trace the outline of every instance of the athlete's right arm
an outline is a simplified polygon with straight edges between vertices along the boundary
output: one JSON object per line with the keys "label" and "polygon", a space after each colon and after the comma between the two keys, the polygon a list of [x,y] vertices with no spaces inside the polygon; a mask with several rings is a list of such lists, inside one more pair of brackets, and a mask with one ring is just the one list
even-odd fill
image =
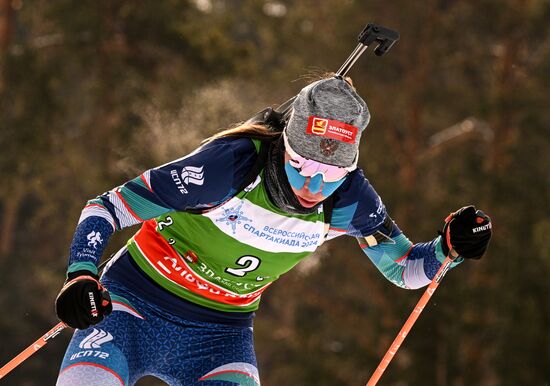
{"label": "athlete's right arm", "polygon": [[115,231],[134,225],[174,210],[204,210],[220,204],[235,195],[258,155],[252,140],[244,139],[222,138],[206,144],[187,156],[148,171],[128,182],[89,201],[82,212],[71,244],[67,280],[56,300],[56,311],[59,318],[69,326],[82,329],[99,322],[112,311],[112,306],[108,293],[98,281],[98,264],[109,239]]}
{"label": "athlete's right arm", "polygon": [[251,139],[220,138],[201,147],[189,155],[153,169],[148,170],[139,176],[89,201],[82,212],[71,244],[68,273],[84,270],[97,274],[97,266],[110,236],[116,231],[145,221],[171,211],[200,210],[211,208],[218,205],[233,196],[254,162],[257,153]]}

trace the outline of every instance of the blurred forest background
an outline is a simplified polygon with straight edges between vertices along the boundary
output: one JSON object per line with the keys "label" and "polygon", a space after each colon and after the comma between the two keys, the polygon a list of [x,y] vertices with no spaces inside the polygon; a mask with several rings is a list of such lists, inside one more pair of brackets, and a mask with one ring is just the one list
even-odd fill
{"label": "blurred forest background", "polygon": [[[122,183],[146,169],[183,156],[196,147],[203,138],[264,108],[282,103],[308,83],[303,75],[337,70],[355,46],[357,35],[369,21],[398,30],[402,38],[386,56],[378,58],[369,51],[349,73],[374,116],[362,142],[360,165],[385,202],[389,212],[413,242],[431,240],[449,212],[472,202],[493,217],[495,235],[485,259],[464,263],[447,276],[381,380],[380,385],[487,385],[550,385],[550,155],[550,2],[546,0],[166,0],[162,1],[82,0],[0,0],[0,335],[0,365],[5,363],[56,323],[53,302],[63,282],[69,244],[84,201]],[[363,386],[423,292],[402,290],[385,280],[362,253],[355,240],[341,238],[327,244],[266,292],[254,326],[262,385]],[[0,382],[18,386],[53,385],[70,334],[67,330]],[[107,253],[115,252],[136,229],[115,236]],[[148,377],[137,384],[143,386],[164,384]]]}

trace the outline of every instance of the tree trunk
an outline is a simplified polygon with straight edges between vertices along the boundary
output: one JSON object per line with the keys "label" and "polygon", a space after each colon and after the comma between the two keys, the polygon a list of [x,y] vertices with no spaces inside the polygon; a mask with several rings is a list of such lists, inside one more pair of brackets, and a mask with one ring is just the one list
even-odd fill
{"label": "tree trunk", "polygon": [[0,0],[0,54],[4,55],[7,51],[13,34],[13,27],[14,11],[11,0]]}
{"label": "tree trunk", "polygon": [[[17,223],[16,219],[22,196],[22,183],[19,181],[12,185],[5,183],[5,192],[0,192],[0,198],[2,201],[2,212],[0,215],[0,258],[11,253],[13,244],[13,237]],[[11,0],[0,0],[0,100],[5,99],[5,66],[7,53],[13,37],[14,13]],[[1,111],[1,116],[4,121],[6,118],[5,111]],[[9,194],[6,185],[10,188]]]}
{"label": "tree trunk", "polygon": [[11,4],[11,0],[0,0],[0,97],[2,94],[5,86],[4,75],[4,65],[7,52],[13,36],[14,11]]}
{"label": "tree trunk", "polygon": [[11,189],[3,195],[2,199],[3,203],[2,208],[2,214],[0,218],[0,257],[8,257],[13,251],[14,238],[18,223],[18,214],[24,195],[25,184],[23,180],[18,179],[9,185]]}
{"label": "tree trunk", "polygon": [[512,105],[515,98],[516,88],[518,84],[518,74],[517,63],[519,62],[520,48],[520,43],[513,38],[508,38],[502,45],[501,51],[496,58],[495,66],[494,92],[493,96],[494,102],[497,106],[490,124],[495,133],[489,156],[487,159],[486,169],[491,172],[505,172],[510,165],[511,159],[509,152],[511,148],[517,140],[518,134],[518,128],[516,124],[517,110]]}

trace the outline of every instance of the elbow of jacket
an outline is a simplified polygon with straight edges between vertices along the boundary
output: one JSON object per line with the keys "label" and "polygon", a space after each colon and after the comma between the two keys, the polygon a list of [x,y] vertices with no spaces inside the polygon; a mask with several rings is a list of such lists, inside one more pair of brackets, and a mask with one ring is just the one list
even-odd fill
{"label": "elbow of jacket", "polygon": [[421,288],[425,286],[424,285],[418,284],[414,285],[404,285],[403,288],[410,290],[416,290]]}
{"label": "elbow of jacket", "polygon": [[[394,285],[403,289],[411,290],[412,289],[417,289],[415,288],[413,288],[402,281],[394,280],[388,278],[390,282],[392,282]],[[420,287],[416,287],[418,288]]]}

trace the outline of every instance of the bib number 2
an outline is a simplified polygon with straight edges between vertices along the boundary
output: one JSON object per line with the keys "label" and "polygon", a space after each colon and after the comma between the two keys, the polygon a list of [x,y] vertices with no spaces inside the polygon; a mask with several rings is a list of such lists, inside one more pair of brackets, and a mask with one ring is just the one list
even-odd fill
{"label": "bib number 2", "polygon": [[239,258],[235,263],[242,268],[225,268],[225,272],[229,273],[235,276],[242,277],[246,275],[249,272],[256,270],[259,266],[261,262],[258,258],[254,256],[247,255]]}

